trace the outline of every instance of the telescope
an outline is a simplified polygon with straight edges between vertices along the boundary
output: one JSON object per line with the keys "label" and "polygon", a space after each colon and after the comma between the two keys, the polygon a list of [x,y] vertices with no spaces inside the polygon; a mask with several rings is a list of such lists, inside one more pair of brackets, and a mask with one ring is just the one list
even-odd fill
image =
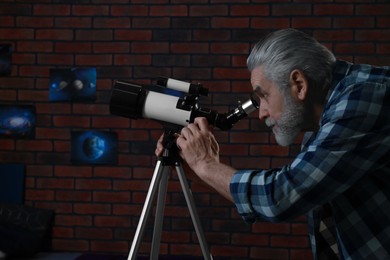
{"label": "telescope", "polygon": [[242,103],[238,103],[238,106],[227,113],[219,113],[214,110],[200,107],[198,101],[200,96],[208,96],[208,89],[197,83],[195,84],[169,78],[158,78],[155,85],[142,85],[124,81],[116,81],[111,93],[110,104],[110,112],[111,114],[133,119],[153,119],[163,123],[179,127],[183,127],[193,122],[196,117],[205,117],[209,124],[221,130],[228,130],[232,128],[234,124],[258,108],[259,105],[253,97]]}

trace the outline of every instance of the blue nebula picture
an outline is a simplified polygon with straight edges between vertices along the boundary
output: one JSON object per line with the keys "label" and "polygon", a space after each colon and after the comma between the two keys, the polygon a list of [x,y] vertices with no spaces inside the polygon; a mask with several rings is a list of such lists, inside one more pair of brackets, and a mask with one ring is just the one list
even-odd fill
{"label": "blue nebula picture", "polygon": [[3,105],[0,105],[0,136],[4,137],[13,138],[33,138],[35,135],[35,126],[36,122],[35,107],[27,105],[25,106]]}
{"label": "blue nebula picture", "polygon": [[117,137],[116,133],[104,131],[73,131],[71,138],[72,149],[71,157],[72,163],[77,164],[117,164]]}
{"label": "blue nebula picture", "polygon": [[50,69],[50,76],[49,101],[92,101],[96,99],[96,68],[72,68],[70,69]]}
{"label": "blue nebula picture", "polygon": [[12,74],[11,73],[11,45],[9,44],[0,44],[0,76],[4,76]]}

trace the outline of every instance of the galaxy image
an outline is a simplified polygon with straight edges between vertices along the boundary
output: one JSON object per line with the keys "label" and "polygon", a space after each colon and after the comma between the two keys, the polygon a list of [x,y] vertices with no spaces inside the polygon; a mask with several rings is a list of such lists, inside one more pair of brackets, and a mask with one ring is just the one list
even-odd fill
{"label": "galaxy image", "polygon": [[17,138],[33,138],[35,135],[35,123],[36,125],[35,106],[20,106],[4,105],[0,105],[0,136],[4,137]]}

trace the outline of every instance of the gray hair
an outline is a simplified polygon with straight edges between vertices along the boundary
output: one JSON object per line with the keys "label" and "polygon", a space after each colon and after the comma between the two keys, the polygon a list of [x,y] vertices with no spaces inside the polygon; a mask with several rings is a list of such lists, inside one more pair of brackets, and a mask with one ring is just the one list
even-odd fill
{"label": "gray hair", "polygon": [[310,85],[320,90],[324,90],[328,88],[332,79],[332,72],[336,59],[334,55],[325,46],[321,44],[312,37],[300,31],[290,28],[277,31],[270,34],[256,44],[252,50],[247,60],[248,69],[251,71],[257,67],[263,66],[265,76],[270,80],[276,83],[283,92],[288,89],[290,73],[295,69],[301,70],[307,78]]}

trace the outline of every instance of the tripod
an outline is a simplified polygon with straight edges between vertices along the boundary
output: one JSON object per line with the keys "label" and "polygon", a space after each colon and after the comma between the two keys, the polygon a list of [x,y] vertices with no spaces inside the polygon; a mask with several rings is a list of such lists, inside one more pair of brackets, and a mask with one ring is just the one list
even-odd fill
{"label": "tripod", "polygon": [[152,239],[150,259],[154,260],[158,259],[161,236],[162,229],[164,208],[169,174],[171,166],[175,166],[176,171],[178,175],[188,208],[195,228],[204,259],[211,260],[213,259],[206,242],[202,227],[201,228],[199,217],[196,211],[194,200],[185,175],[182,165],[182,161],[178,153],[178,149],[175,143],[175,139],[174,132],[170,130],[165,130],[163,143],[165,148],[164,149],[163,155],[158,158],[156,165],[143,208],[132,245],[129,253],[128,260],[135,260],[136,258],[145,228],[148,217],[152,208],[154,198],[157,190],[158,190],[158,194],[156,212],[153,235]]}

